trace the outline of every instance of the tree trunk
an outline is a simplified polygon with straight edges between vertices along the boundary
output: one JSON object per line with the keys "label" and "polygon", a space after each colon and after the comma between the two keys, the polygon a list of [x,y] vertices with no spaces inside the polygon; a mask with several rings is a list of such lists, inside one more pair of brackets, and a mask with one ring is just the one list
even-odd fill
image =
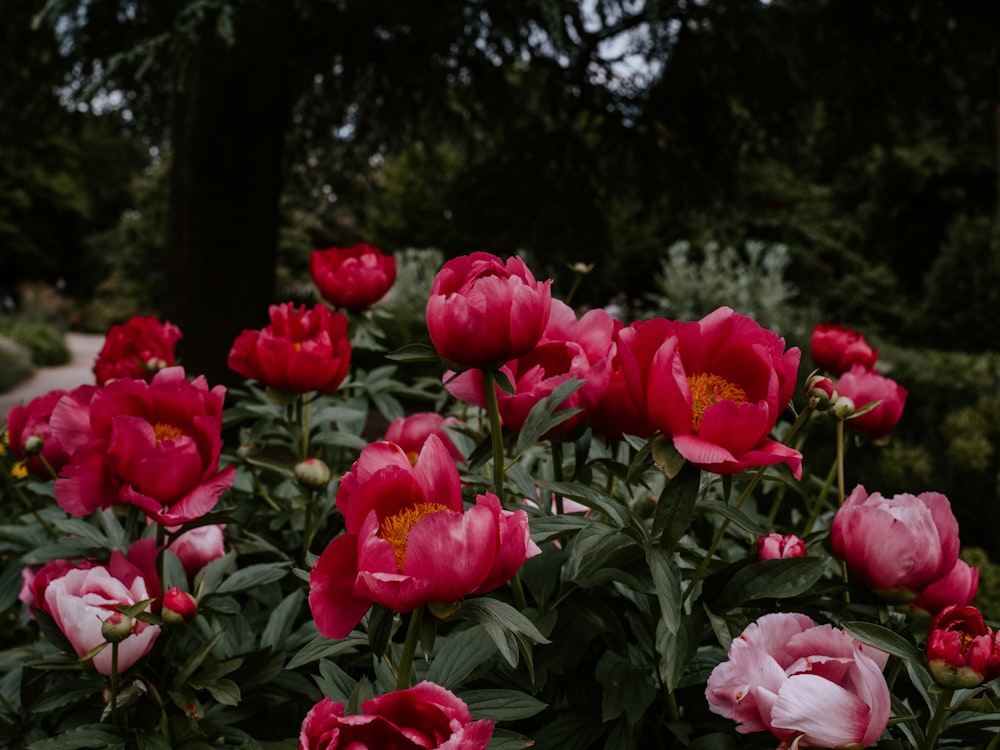
{"label": "tree trunk", "polygon": [[267,307],[273,300],[278,234],[284,136],[293,103],[280,43],[266,12],[249,27],[238,28],[232,47],[211,33],[186,58],[179,74],[172,110],[172,163],[165,267],[165,297],[162,303],[165,318],[179,326],[184,336],[177,351],[189,376],[205,374],[210,386],[236,384],[242,379],[226,367],[230,346],[244,328],[258,328],[267,322]]}

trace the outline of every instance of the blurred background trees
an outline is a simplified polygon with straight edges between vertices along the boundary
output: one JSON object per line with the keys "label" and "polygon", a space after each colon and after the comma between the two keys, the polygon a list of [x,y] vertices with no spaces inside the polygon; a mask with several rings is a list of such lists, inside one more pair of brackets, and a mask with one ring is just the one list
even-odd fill
{"label": "blurred background trees", "polygon": [[[312,248],[366,241],[388,251],[430,247],[448,256],[479,250],[527,256],[536,272],[554,276],[561,296],[573,285],[572,262],[594,263],[573,301],[585,305],[621,304],[630,316],[696,314],[693,295],[671,310],[682,282],[696,286],[701,304],[717,304],[713,289],[769,290],[775,327],[801,346],[814,322],[837,322],[857,328],[895,354],[896,376],[913,391],[898,443],[884,454],[883,477],[902,488],[919,478],[967,495],[972,518],[998,493],[1000,401],[992,317],[1000,301],[998,154],[1000,90],[1000,5],[987,3],[803,0],[547,0],[432,3],[409,0],[242,0],[50,0],[42,9],[28,0],[0,0],[0,287],[23,307],[30,284],[64,282],[73,326],[99,332],[137,312],[164,315],[185,332],[180,351],[186,366],[216,382],[233,382],[224,358],[238,331],[265,323],[268,303],[308,297],[308,253]],[[768,268],[752,268],[780,247],[780,280]],[[730,283],[708,283],[721,273],[743,275]]]}

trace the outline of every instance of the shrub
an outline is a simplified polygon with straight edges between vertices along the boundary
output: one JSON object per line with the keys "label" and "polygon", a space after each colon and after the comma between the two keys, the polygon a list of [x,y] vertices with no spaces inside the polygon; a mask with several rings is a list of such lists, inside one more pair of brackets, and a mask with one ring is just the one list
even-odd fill
{"label": "shrub", "polygon": [[71,358],[71,353],[65,342],[63,333],[52,325],[14,317],[0,320],[0,332],[29,351],[32,362],[36,367],[47,367],[68,364]]}
{"label": "shrub", "polygon": [[6,392],[32,375],[33,369],[30,352],[12,339],[0,334],[0,392]]}

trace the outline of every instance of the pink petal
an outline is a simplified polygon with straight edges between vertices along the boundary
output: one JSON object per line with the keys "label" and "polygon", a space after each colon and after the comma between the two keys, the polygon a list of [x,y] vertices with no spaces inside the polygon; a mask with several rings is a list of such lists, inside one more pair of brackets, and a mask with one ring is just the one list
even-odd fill
{"label": "pink petal", "polygon": [[313,566],[310,576],[309,605],[318,630],[327,638],[345,638],[371,608],[372,601],[354,596],[355,582],[357,578],[357,536],[346,534],[332,540]]}

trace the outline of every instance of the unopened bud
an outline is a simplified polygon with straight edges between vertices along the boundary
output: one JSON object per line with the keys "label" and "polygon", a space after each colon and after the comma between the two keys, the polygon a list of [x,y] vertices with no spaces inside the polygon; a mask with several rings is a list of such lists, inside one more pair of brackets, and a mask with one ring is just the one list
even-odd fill
{"label": "unopened bud", "polygon": [[167,363],[164,359],[153,356],[147,360],[144,366],[149,372],[156,372],[167,367]]}
{"label": "unopened bud", "polygon": [[855,404],[851,398],[844,396],[838,396],[832,403],[829,409],[829,413],[836,418],[842,420],[846,419],[854,414],[856,410]]}
{"label": "unopened bud", "polygon": [[242,460],[244,460],[250,456],[255,452],[253,443],[245,442],[239,445],[237,449],[237,456]]}
{"label": "unopened bud", "polygon": [[331,479],[331,472],[328,466],[321,460],[317,458],[309,458],[300,462],[295,466],[294,473],[297,480],[304,488],[315,490],[319,490],[324,489]]}
{"label": "unopened bud", "polygon": [[188,593],[181,590],[177,587],[172,587],[164,593],[161,615],[165,623],[175,625],[189,621],[197,615],[198,607],[196,600]]}
{"label": "unopened bud", "polygon": [[23,452],[25,456],[35,456],[41,453],[44,448],[44,439],[39,435],[32,435],[25,440],[23,446]]}
{"label": "unopened bud", "polygon": [[806,382],[805,391],[811,407],[820,411],[826,411],[836,399],[838,395],[830,378],[825,376],[815,375]]}
{"label": "unopened bud", "polygon": [[111,613],[102,623],[101,634],[108,643],[118,643],[126,639],[132,634],[133,622],[131,618],[117,611]]}

